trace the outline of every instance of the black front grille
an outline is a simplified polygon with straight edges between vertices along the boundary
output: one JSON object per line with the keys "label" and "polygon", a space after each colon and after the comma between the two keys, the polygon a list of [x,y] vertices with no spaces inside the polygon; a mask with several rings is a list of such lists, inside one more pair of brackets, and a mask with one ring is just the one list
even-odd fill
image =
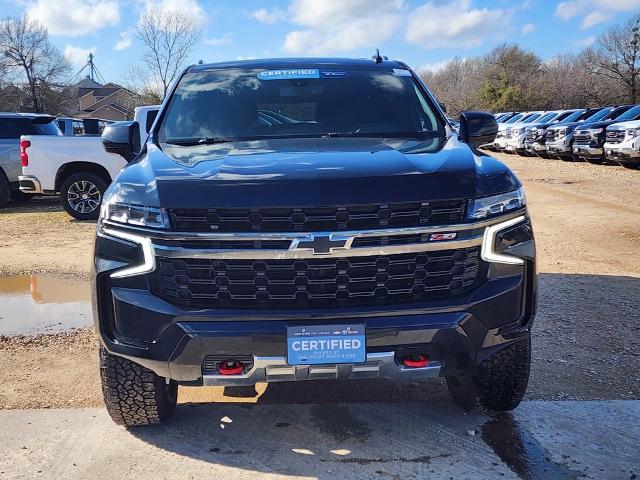
{"label": "black front grille", "polygon": [[441,224],[464,221],[466,212],[466,200],[446,200],[444,201],[357,205],[295,208],[263,208],[253,209],[231,208],[201,209],[170,209],[169,213],[173,229],[178,231],[253,232],[337,231],[365,229],[414,227],[426,225]]}
{"label": "black front grille", "polygon": [[606,135],[606,141],[610,143],[620,143],[624,140],[625,136],[625,130],[607,130]]}
{"label": "black front grille", "polygon": [[574,136],[574,144],[588,145],[591,143],[592,137],[589,131],[577,131]]}
{"label": "black front grille", "polygon": [[315,258],[299,260],[222,260],[157,258],[157,270],[150,275],[151,291],[173,304],[186,308],[277,309],[316,308],[379,305],[417,302],[457,296],[478,284],[482,277],[479,247],[474,248],[381,256]]}

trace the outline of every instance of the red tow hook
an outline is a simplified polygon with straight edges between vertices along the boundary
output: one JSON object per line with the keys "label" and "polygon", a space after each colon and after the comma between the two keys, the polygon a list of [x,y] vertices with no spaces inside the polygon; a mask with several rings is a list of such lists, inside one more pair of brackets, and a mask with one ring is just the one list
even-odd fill
{"label": "red tow hook", "polygon": [[419,368],[428,366],[429,361],[428,357],[424,355],[420,354],[415,354],[404,357],[402,364],[407,367],[414,368]]}
{"label": "red tow hook", "polygon": [[221,375],[238,375],[243,373],[245,366],[242,362],[230,361],[226,361],[218,363],[218,373]]}

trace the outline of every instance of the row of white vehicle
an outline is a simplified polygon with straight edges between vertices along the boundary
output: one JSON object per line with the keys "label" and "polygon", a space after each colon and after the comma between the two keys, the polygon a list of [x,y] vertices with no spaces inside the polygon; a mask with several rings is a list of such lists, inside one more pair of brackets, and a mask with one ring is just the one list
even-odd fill
{"label": "row of white vehicle", "polygon": [[[103,194],[112,180],[127,163],[122,156],[105,152],[99,135],[65,136],[59,135],[22,135],[19,142],[22,173],[18,178],[20,192],[27,195],[48,194],[59,194],[64,209],[73,217],[80,220],[89,220],[97,218]],[[155,105],[135,108],[134,121],[138,126],[136,143],[142,146],[161,106]]]}
{"label": "row of white vehicle", "polygon": [[566,160],[585,160],[596,164],[617,163],[630,168],[640,168],[640,105],[622,105],[586,109],[582,108],[548,111],[518,112],[502,112],[495,115],[499,126],[499,132],[494,142],[483,147],[491,150],[530,156],[536,156]]}

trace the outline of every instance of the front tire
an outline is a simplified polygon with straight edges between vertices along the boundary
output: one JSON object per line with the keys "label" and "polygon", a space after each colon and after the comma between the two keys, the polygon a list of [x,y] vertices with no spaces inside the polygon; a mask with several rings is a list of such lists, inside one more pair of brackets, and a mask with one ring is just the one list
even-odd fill
{"label": "front tire", "polygon": [[175,381],[169,381],[157,375],[152,371],[124,358],[109,354],[101,345],[100,350],[100,367],[103,396],[108,413],[116,424],[123,425],[127,427],[153,425],[161,424],[173,414],[177,403],[177,394],[178,386]]}
{"label": "front tire", "polygon": [[7,203],[10,197],[11,189],[10,184],[1,168],[0,169],[0,207],[4,207]]}
{"label": "front tire", "polygon": [[472,371],[457,377],[447,377],[447,385],[453,400],[468,412],[478,403],[484,408],[494,411],[507,411],[512,410],[518,406],[522,400],[526,391],[529,379],[531,359],[531,338],[530,333],[525,338],[501,350],[485,360]]}
{"label": "front tire", "polygon": [[71,175],[64,180],[61,186],[60,195],[62,205],[66,212],[73,217],[79,220],[95,220],[99,217],[100,205],[104,192],[107,188],[107,184],[101,177],[94,173],[88,172],[80,172]]}

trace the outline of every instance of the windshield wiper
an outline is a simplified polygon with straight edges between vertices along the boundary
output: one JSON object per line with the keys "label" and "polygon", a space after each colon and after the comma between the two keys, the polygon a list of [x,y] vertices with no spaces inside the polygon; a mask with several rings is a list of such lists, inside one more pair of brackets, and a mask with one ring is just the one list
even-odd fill
{"label": "windshield wiper", "polygon": [[361,132],[358,131],[354,132],[329,132],[319,135],[324,138],[381,138],[385,139],[398,138],[407,138],[426,139],[438,137],[440,134],[436,131],[426,131],[404,132]]}
{"label": "windshield wiper", "polygon": [[223,137],[186,137],[182,138],[172,138],[168,139],[161,143],[164,143],[181,146],[186,146],[209,145],[214,144],[225,143],[234,141],[234,139],[227,138]]}

